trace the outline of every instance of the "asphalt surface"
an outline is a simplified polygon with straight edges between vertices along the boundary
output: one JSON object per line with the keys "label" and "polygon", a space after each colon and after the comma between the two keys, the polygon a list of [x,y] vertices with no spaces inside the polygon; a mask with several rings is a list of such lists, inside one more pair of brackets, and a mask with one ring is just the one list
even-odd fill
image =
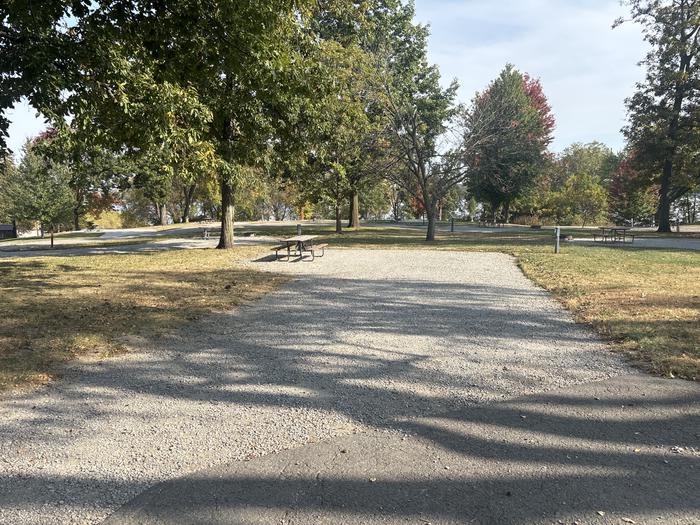
{"label": "asphalt surface", "polygon": [[131,501],[105,522],[109,525],[212,524],[435,524],[635,524],[694,524],[700,522],[700,388],[696,384],[652,378],[635,374],[608,380],[412,420],[399,423],[400,433],[370,432],[211,469],[156,486]]}

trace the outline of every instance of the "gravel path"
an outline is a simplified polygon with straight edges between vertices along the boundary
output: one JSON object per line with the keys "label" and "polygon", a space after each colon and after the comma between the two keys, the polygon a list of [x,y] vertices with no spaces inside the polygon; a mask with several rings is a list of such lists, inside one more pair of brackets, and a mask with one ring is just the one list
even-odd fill
{"label": "gravel path", "polygon": [[564,309],[523,276],[510,257],[499,254],[416,251],[345,251],[331,251],[313,263],[251,262],[250,267],[269,272],[290,272],[300,277],[282,289],[233,313],[216,315],[154,342],[131,337],[132,353],[100,363],[84,363],[68,369],[66,379],[31,393],[8,395],[0,403],[0,524],[96,523],[127,500],[155,483],[211,466],[372,428],[390,432],[395,421],[606,378],[628,371],[626,366],[587,330],[574,324]]}

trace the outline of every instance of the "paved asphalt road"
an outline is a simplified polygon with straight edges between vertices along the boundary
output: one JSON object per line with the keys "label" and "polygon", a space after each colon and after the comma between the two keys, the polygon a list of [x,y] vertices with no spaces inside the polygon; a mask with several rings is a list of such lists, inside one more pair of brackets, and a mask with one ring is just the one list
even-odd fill
{"label": "paved asphalt road", "polygon": [[106,525],[223,524],[425,524],[700,524],[700,390],[697,385],[633,374],[608,380],[402,422],[401,433],[370,432],[208,470],[156,486],[133,500],[108,519]]}

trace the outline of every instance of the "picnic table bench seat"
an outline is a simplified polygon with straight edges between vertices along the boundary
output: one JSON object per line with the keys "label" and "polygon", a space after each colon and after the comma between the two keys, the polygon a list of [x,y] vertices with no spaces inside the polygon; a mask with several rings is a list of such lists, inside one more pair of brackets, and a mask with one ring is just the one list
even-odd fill
{"label": "picnic table bench seat", "polygon": [[279,258],[279,252],[283,250],[287,251],[288,258],[291,254],[291,249],[294,245],[294,243],[286,242],[282,243],[284,244],[280,244],[271,248],[271,250],[275,252],[275,256],[278,260]]}
{"label": "picnic table bench seat", "polygon": [[626,242],[634,243],[635,237],[633,234],[629,233],[629,228],[623,227],[600,227],[601,232],[593,235],[594,242],[613,243],[628,243]]}
{"label": "picnic table bench seat", "polygon": [[[329,245],[324,243],[325,244],[318,244],[305,247],[304,251],[310,252],[312,256],[311,260],[313,261],[315,257],[323,257],[325,253],[325,248]],[[317,253],[320,252],[320,255]]]}

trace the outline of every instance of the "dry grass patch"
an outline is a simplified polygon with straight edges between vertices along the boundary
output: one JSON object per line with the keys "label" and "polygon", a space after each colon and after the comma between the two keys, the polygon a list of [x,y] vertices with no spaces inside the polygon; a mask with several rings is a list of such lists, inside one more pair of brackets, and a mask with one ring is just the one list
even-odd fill
{"label": "dry grass patch", "polygon": [[602,248],[576,248],[567,250],[559,256],[532,253],[520,255],[520,263],[525,273],[543,287],[553,292],[576,316],[578,320],[591,324],[597,331],[615,342],[639,364],[655,373],[696,380],[700,379],[700,254],[688,251],[644,250],[626,250]]}
{"label": "dry grass patch", "polygon": [[28,383],[43,382],[60,372],[60,364],[77,356],[102,358],[125,350],[119,339],[129,334],[157,335],[208,313],[227,310],[275,289],[288,278],[242,268],[237,262],[257,256],[261,248],[239,247],[233,251],[207,250],[179,250],[147,253],[74,257],[46,257],[6,259],[0,260],[0,371],[0,389]]}

